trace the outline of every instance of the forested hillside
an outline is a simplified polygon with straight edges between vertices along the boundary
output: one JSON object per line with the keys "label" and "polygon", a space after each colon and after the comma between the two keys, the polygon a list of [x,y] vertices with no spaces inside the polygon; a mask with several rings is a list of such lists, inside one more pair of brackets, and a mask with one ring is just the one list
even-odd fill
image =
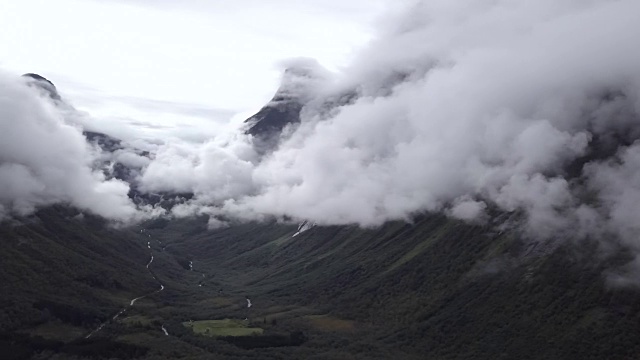
{"label": "forested hillside", "polygon": [[578,248],[559,239],[542,244],[524,240],[514,231],[497,231],[491,226],[473,226],[438,215],[424,215],[411,224],[394,222],[372,229],[363,229],[353,226],[315,227],[295,237],[280,232],[283,228],[278,225],[265,226],[245,225],[198,235],[183,244],[208,268],[217,268],[234,280],[229,286],[250,294],[255,305],[255,316],[301,326],[311,332],[310,342],[334,349],[325,356],[346,357],[364,354],[386,358],[394,355],[458,359],[511,358],[540,359],[633,358],[639,349],[635,339],[640,333],[639,294],[636,289],[612,286],[606,282],[606,274],[630,260],[620,250],[603,257],[599,243],[582,242]]}
{"label": "forested hillside", "polygon": [[[471,225],[439,215],[421,215],[411,223],[393,222],[368,230],[353,226],[304,226],[270,223],[235,224],[218,230],[207,230],[206,219],[153,221],[136,228],[116,229],[93,217],[82,217],[72,210],[59,207],[43,210],[28,221],[7,223],[2,226],[2,350],[14,359],[134,358],[145,359],[204,359],[214,355],[231,359],[338,359],[349,358],[464,359],[511,358],[534,359],[631,359],[637,354],[640,331],[640,295],[635,288],[612,286],[606,279],[612,270],[629,261],[622,250],[609,250],[606,257],[597,243],[582,242],[579,253],[575,244],[560,241],[541,243],[526,240],[514,230],[497,231],[495,224]],[[197,332],[192,324],[216,324],[223,319],[232,319],[239,328],[260,329],[261,334],[233,336]],[[151,294],[128,307],[131,299]],[[85,340],[101,323],[105,326]],[[159,281],[166,289],[156,293]]]}

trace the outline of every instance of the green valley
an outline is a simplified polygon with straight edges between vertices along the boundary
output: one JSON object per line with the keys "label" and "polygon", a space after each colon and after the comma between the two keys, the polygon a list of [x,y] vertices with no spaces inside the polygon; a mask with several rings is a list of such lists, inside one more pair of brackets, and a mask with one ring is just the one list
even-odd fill
{"label": "green valley", "polygon": [[[515,232],[496,233],[490,226],[473,226],[438,215],[421,215],[412,223],[390,222],[378,228],[364,229],[353,226],[316,226],[292,238],[297,226],[278,223],[239,223],[222,229],[208,230],[204,219],[153,221],[132,229],[115,229],[89,217],[77,220],[70,209],[54,208],[39,212],[40,221],[3,225],[2,274],[2,348],[16,359],[29,358],[71,359],[112,357],[150,359],[203,359],[213,356],[232,359],[331,359],[440,358],[445,359],[510,358],[553,359],[600,359],[615,350],[622,360],[640,350],[634,339],[640,334],[640,294],[634,288],[612,287],[605,282],[606,271],[629,260],[623,255],[600,256],[595,242],[578,255],[566,245],[536,244],[537,252]],[[103,324],[88,340],[84,338]]]}

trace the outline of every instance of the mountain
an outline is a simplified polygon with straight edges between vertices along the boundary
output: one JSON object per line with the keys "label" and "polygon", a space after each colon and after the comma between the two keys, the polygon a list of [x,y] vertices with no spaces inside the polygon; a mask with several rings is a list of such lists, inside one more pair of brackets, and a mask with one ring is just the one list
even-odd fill
{"label": "mountain", "polygon": [[312,92],[327,76],[326,70],[322,69],[316,62],[302,62],[285,70],[279,87],[272,99],[254,115],[245,120],[245,133],[253,136],[255,146],[259,153],[263,153],[273,150],[281,139],[283,131],[289,126],[294,126],[299,123],[302,110],[307,103],[311,100]]}
{"label": "mountain", "polygon": [[[86,138],[88,143],[98,148],[105,154],[112,155],[119,151],[122,151],[126,149],[125,145],[123,141],[107,134],[95,131],[87,130],[83,130],[83,134]],[[32,73],[22,74],[22,78],[27,79],[27,84],[35,87],[43,91],[47,96],[53,100],[55,105],[61,107],[75,111],[75,109],[62,98],[53,82],[38,74]],[[135,183],[135,178],[140,169],[133,168],[118,161],[110,158],[96,165],[104,171],[106,176],[116,178],[131,183]],[[140,155],[148,157],[150,153],[134,149],[128,149]]]}
{"label": "mountain", "polygon": [[[389,221],[377,227],[363,228],[355,225],[325,226],[305,222],[298,225],[272,219],[261,222],[239,222],[229,218],[228,227],[209,229],[207,216],[179,219],[158,218],[127,228],[117,228],[102,219],[62,205],[40,209],[35,215],[0,222],[0,353],[7,359],[248,359],[634,359],[640,351],[640,290],[609,281],[634,258],[633,253],[616,241],[605,242],[595,236],[578,241],[565,233],[554,234],[544,241],[532,239],[522,228],[523,214],[488,206],[486,222],[470,223],[432,212],[423,212],[403,221]],[[310,67],[285,70],[283,83],[270,103],[246,121],[246,131],[263,154],[274,149],[290,128],[304,120],[304,110],[313,100],[307,91],[324,80]],[[631,131],[596,135],[583,156],[557,170],[576,186],[591,161],[611,158],[638,137]],[[122,141],[104,134],[85,131],[86,140],[110,155],[123,149]],[[132,197],[157,196],[139,193],[126,168],[108,172],[133,183]],[[616,94],[599,98],[600,103],[623,101]],[[34,75],[30,77],[42,84],[53,84]],[[336,101],[351,101],[355,95],[349,95]]]}
{"label": "mountain", "polygon": [[[150,259],[145,239],[131,230],[124,231],[111,229],[102,219],[84,215],[73,209],[57,206],[41,210],[30,218],[0,223],[0,256],[1,260],[0,275],[2,279],[0,301],[3,305],[0,314],[0,346],[4,358],[29,358],[35,349],[46,348],[69,356],[76,351],[69,343],[76,339],[80,340],[101,323],[108,320],[130,299],[157,288],[157,282],[147,274],[144,264]],[[33,335],[47,338],[50,342],[39,342],[38,338],[29,338]]]}
{"label": "mountain", "polygon": [[[606,269],[629,260],[629,256],[623,253],[605,260],[598,254],[598,244],[586,242],[578,256],[570,244],[557,247],[550,243],[528,243],[515,231],[496,232],[494,225],[474,226],[434,214],[417,217],[413,223],[391,222],[377,229],[362,229],[355,226],[316,226],[294,237],[296,228],[277,225],[243,225],[213,232],[204,231],[183,238],[180,245],[195,255],[194,264],[225,274],[227,286],[244,291],[252,300],[256,317],[306,330],[318,358],[361,358],[365,359],[412,358],[490,359],[496,358],[569,359],[632,358],[639,348],[633,339],[640,334],[639,292],[635,289],[611,288],[603,276]],[[169,224],[161,231],[168,240],[181,231]],[[291,358],[306,358],[303,347],[290,353]],[[497,216],[494,223],[505,223],[506,218]]]}
{"label": "mountain", "polygon": [[[2,225],[2,279],[4,347],[44,354],[60,353],[61,358],[74,359],[81,347],[84,358],[105,358],[100,352],[106,344],[140,359],[219,357],[232,360],[251,356],[262,359],[387,359],[391,358],[512,359],[631,359],[640,348],[636,340],[640,332],[640,294],[636,289],[609,287],[602,273],[630,259],[623,253],[603,260],[595,243],[586,242],[578,255],[569,244],[561,246],[527,242],[515,231],[496,232],[493,224],[471,225],[436,214],[419,215],[411,224],[393,221],[373,230],[351,226],[316,226],[297,234],[298,226],[275,223],[244,223],[217,230],[207,230],[206,219],[156,220],[134,229],[111,230],[97,218],[77,218],[72,210],[58,207],[42,211],[30,222]],[[194,334],[185,323],[225,319],[247,319],[251,327],[264,329],[262,337],[216,338]],[[151,254],[155,257],[149,268],[166,289],[140,301],[114,320],[109,320],[133,298],[154,291],[159,285],[145,268]],[[82,339],[105,320],[107,324],[89,340]],[[509,220],[496,216],[496,224]],[[247,310],[245,299],[253,305]]]}
{"label": "mountain", "polygon": [[40,75],[33,73],[27,73],[22,75],[23,79],[27,79],[29,85],[34,86],[39,89],[43,91],[52,99],[57,101],[62,100],[55,86],[51,81],[44,77]]}
{"label": "mountain", "polygon": [[[193,194],[159,193],[148,193],[140,191],[139,177],[145,162],[150,160],[153,155],[149,151],[141,150],[114,136],[94,130],[83,129],[82,133],[86,139],[87,143],[99,153],[93,165],[94,170],[101,171],[107,179],[117,179],[126,182],[130,186],[129,197],[138,205],[159,205],[169,208],[179,202],[191,198]],[[32,73],[22,75],[29,86],[33,86],[40,90],[50,98],[55,106],[67,113],[73,114],[78,111],[61,96],[53,82],[38,74]]]}

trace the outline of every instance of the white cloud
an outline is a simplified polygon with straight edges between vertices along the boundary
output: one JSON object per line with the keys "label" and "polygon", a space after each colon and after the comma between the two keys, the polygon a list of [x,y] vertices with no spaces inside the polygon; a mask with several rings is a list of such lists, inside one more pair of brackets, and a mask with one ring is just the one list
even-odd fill
{"label": "white cloud", "polygon": [[[269,217],[314,221],[320,224],[344,224],[377,225],[392,219],[406,219],[422,211],[442,211],[465,220],[483,220],[488,206],[526,215],[529,234],[548,237],[573,231],[574,235],[616,233],[629,244],[638,245],[635,205],[640,198],[637,170],[640,157],[636,140],[640,138],[640,49],[635,44],[640,28],[636,20],[640,5],[637,1],[513,0],[453,2],[446,0],[420,1],[382,21],[379,36],[348,66],[316,82],[297,76],[289,91],[304,91],[306,104],[300,126],[289,128],[278,149],[262,158],[254,151],[251,136],[225,134],[200,145],[173,140],[157,145],[155,157],[149,161],[128,151],[115,155],[124,163],[145,167],[139,179],[142,191],[193,192],[195,198],[173,209],[175,216],[211,215],[211,226],[224,226],[229,218],[260,220]],[[67,123],[45,103],[14,93],[6,117],[33,119],[9,130],[22,134],[3,144],[1,154],[16,154],[17,160],[3,160],[3,182],[20,196],[2,195],[0,214],[27,212],[35,206],[64,201],[114,219],[140,215],[126,198],[126,184],[106,180],[89,168],[92,158],[77,128]],[[53,168],[41,159],[64,153]],[[66,186],[59,171],[79,182]],[[590,159],[583,173],[578,165]],[[34,142],[34,149],[18,150]]]}
{"label": "white cloud", "polygon": [[[633,45],[640,27],[635,20],[640,4],[634,1],[474,1],[462,3],[435,0],[420,2],[386,21],[378,38],[332,81],[325,84],[305,109],[302,124],[276,151],[259,163],[249,152],[249,140],[241,138],[223,145],[212,143],[177,154],[178,147],[165,148],[142,178],[149,188],[191,190],[198,196],[188,206],[203,206],[209,213],[244,218],[279,216],[315,221],[319,223],[375,225],[391,219],[406,219],[416,212],[446,210],[454,216],[468,219],[482,215],[486,201],[508,211],[523,211],[528,215],[529,229],[541,236],[550,236],[572,224],[596,224],[623,203],[617,200],[623,197],[608,189],[596,174],[586,173],[595,189],[613,202],[602,210],[583,203],[564,167],[587,154],[594,136],[600,139],[607,133],[637,128],[640,50]],[[346,92],[358,96],[353,102],[335,105],[327,112],[327,99],[341,98]],[[625,100],[606,100],[608,92],[623,92]],[[629,177],[617,170],[616,176]]]}
{"label": "white cloud", "polygon": [[486,211],[487,205],[482,201],[477,201],[472,199],[468,196],[462,196],[461,198],[455,199],[448,213],[452,217],[467,221],[476,221],[483,222],[486,217],[485,209]]}
{"label": "white cloud", "polygon": [[58,203],[68,204],[112,220],[126,222],[148,216],[136,208],[127,196],[129,184],[114,179],[106,180],[103,174],[92,169],[92,165],[99,155],[88,145],[80,127],[65,120],[63,111],[35,88],[26,85],[25,80],[1,73],[0,78],[0,215],[4,217],[15,215],[28,215],[40,207]]}

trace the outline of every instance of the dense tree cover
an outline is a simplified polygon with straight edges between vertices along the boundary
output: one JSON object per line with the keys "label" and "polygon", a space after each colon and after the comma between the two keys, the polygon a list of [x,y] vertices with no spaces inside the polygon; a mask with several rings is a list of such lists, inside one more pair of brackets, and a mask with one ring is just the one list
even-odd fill
{"label": "dense tree cover", "polygon": [[[2,238],[0,300],[0,352],[16,359],[90,359],[95,358],[184,359],[389,359],[604,359],[633,359],[640,350],[640,293],[634,288],[617,287],[607,283],[605,275],[627,263],[631,256],[610,246],[605,256],[597,242],[537,244],[521,239],[515,231],[498,232],[491,226],[471,226],[436,215],[417,217],[413,223],[392,222],[376,229],[361,229],[354,226],[316,227],[292,238],[297,226],[280,224],[236,224],[225,229],[207,230],[206,219],[156,221],[134,229],[114,229],[89,216],[79,220],[70,209],[54,208],[40,212],[34,221],[0,226]],[[218,337],[199,336],[183,325],[183,321],[247,317],[250,326],[265,328],[264,336]],[[110,319],[130,299],[157,287],[146,268],[151,250],[154,254],[153,272],[166,286],[166,290],[141,301],[116,320]],[[88,342],[81,338],[103,320],[108,324]],[[78,334],[58,338],[59,334],[72,331]],[[246,296],[251,299],[254,307],[246,308]],[[191,260],[195,271],[188,271]],[[162,326],[171,334],[165,337]]]}
{"label": "dense tree cover", "polygon": [[[402,349],[417,356],[428,354],[436,358],[476,359],[481,358],[626,358],[640,350],[640,343],[632,341],[640,334],[640,297],[637,289],[609,286],[605,274],[632,259],[623,252],[610,251],[605,257],[596,242],[586,241],[580,244],[560,242],[533,244],[520,240],[516,232],[499,233],[490,226],[470,226],[438,216],[423,216],[412,224],[390,223],[376,230],[342,226],[315,228],[295,238],[284,238],[278,233],[279,227],[239,226],[206,234],[183,245],[202,255],[202,261],[209,261],[209,266],[235,270],[245,286],[258,294],[255,301],[272,301],[293,303],[357,322],[368,329],[367,333],[340,334],[349,341],[343,345],[350,352],[355,351],[354,339],[390,349]],[[326,337],[327,333],[315,332],[310,337]],[[375,352],[366,347],[356,350],[371,354]]]}
{"label": "dense tree cover", "polygon": [[35,337],[22,334],[10,333],[0,333],[0,348],[2,351],[2,358],[8,360],[17,359],[27,359],[37,354],[44,354],[51,353],[64,354],[69,357],[75,357],[101,359],[134,359],[145,355],[149,349],[135,345],[117,342],[105,339],[80,339],[66,344],[59,341],[47,340],[35,335]]}
{"label": "dense tree cover", "polygon": [[275,347],[296,346],[300,346],[306,341],[306,337],[303,332],[297,331],[286,335],[274,335],[252,336],[222,336],[217,338],[220,340],[225,341],[244,349],[253,349]]}

